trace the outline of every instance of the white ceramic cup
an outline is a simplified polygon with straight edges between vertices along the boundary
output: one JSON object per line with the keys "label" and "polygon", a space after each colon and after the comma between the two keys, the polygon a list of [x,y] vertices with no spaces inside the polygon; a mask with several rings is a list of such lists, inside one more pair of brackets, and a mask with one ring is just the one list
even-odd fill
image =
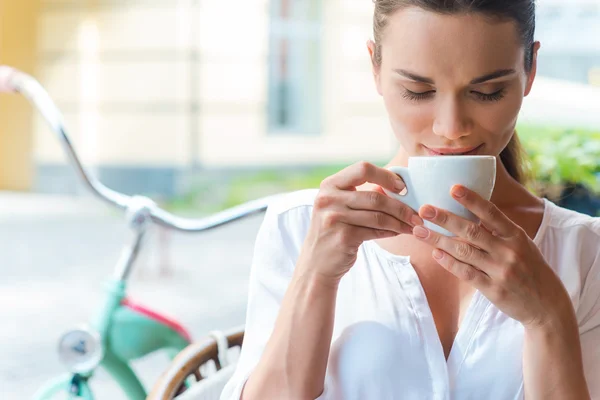
{"label": "white ceramic cup", "polygon": [[[496,174],[496,158],[492,156],[433,156],[429,157],[409,157],[408,168],[404,167],[394,166],[387,168],[397,174],[404,180],[407,190],[406,194],[402,195],[384,189],[387,195],[397,199],[418,212],[420,207],[427,204],[443,209],[474,222],[479,222],[478,218],[459,203],[451,196],[450,191],[454,185],[460,184],[474,191],[487,200],[490,199],[495,184]],[[452,233],[426,220],[424,225],[432,230],[448,236],[455,236]]]}

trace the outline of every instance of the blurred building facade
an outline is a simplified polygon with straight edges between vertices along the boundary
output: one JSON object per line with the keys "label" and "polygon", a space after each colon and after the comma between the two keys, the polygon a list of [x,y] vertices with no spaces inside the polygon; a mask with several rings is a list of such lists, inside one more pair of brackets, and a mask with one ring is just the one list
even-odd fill
{"label": "blurred building facade", "polygon": [[[391,133],[383,105],[374,88],[365,41],[371,37],[372,1],[363,0],[32,0],[36,5],[26,13],[29,31],[36,33],[25,45],[35,50],[34,56],[14,60],[0,55],[0,60],[34,73],[58,103],[81,158],[107,185],[130,193],[139,192],[169,196],[185,191],[192,177],[200,173],[215,174],[235,170],[351,162],[362,159],[384,161],[396,151],[396,143]],[[595,67],[600,66],[599,19],[597,1],[575,0],[566,1],[542,0],[539,7],[538,34],[544,43],[539,74],[585,82],[595,81]],[[24,124],[19,131],[3,129],[2,137],[22,135],[21,158],[34,159],[35,169],[20,178],[21,186],[47,192],[77,193],[80,187],[56,139],[37,116],[30,131]],[[6,36],[15,38],[13,48],[21,37],[29,37],[14,27]]]}
{"label": "blurred building facade", "polygon": [[[290,167],[367,159],[385,159],[394,152],[395,146],[381,102],[373,86],[366,44],[371,28],[372,2],[363,0],[262,0],[226,1],[221,0],[85,1],[44,0],[40,13],[37,75],[61,108],[82,158],[108,185],[131,192],[156,192],[170,195],[184,189],[192,173],[200,171],[218,171],[275,166]],[[37,168],[37,189],[45,191],[76,191],[77,184],[59,146],[42,121],[35,122],[35,157]]]}

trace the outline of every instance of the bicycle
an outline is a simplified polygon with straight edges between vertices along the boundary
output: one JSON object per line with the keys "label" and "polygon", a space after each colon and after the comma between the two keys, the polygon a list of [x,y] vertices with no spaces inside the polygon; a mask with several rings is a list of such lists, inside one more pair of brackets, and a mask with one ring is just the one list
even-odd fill
{"label": "bicycle", "polygon": [[201,219],[189,219],[176,216],[162,209],[148,197],[127,195],[108,188],[96,179],[81,163],[64,125],[61,113],[41,84],[31,76],[7,66],[0,66],[0,92],[22,94],[37,109],[57,136],[82,181],[96,197],[121,211],[125,211],[126,221],[134,236],[132,241],[124,245],[113,276],[107,283],[103,306],[91,321],[68,331],[61,336],[58,345],[58,354],[68,373],[49,382],[36,393],[35,400],[49,400],[59,394],[66,394],[72,399],[94,400],[89,382],[97,368],[102,367],[110,374],[130,400],[141,400],[148,396],[139,378],[131,367],[130,362],[163,349],[172,358],[191,343],[191,338],[187,330],[179,323],[132,301],[127,296],[127,282],[143,244],[143,239],[151,224],[157,224],[165,228],[191,233],[203,232],[264,211],[276,195],[254,200]]}

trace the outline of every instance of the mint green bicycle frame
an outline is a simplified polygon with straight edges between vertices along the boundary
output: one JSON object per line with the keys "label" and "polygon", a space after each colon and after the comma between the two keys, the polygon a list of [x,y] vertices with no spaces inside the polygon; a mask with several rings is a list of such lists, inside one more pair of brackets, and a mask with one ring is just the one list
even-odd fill
{"label": "mint green bicycle frame", "polygon": [[[154,352],[163,350],[172,358],[192,342],[189,335],[178,323],[133,303],[126,298],[126,282],[141,247],[147,227],[155,214],[161,215],[162,210],[153,208],[148,199],[141,197],[133,197],[129,200],[128,213],[129,222],[135,233],[134,241],[125,247],[117,267],[116,276],[108,282],[105,302],[98,316],[90,325],[103,349],[103,356],[99,363],[83,372],[69,374],[52,381],[38,391],[35,400],[50,400],[60,393],[69,393],[72,399],[94,400],[88,381],[92,378],[95,368],[99,366],[105,368],[119,385],[129,400],[144,400],[147,396],[147,392],[128,363]],[[264,211],[271,200],[270,196],[229,209],[194,224],[183,225],[181,220],[171,223],[180,230],[197,231],[207,230],[255,213]]]}
{"label": "mint green bicycle frame", "polygon": [[[99,365],[105,369],[119,385],[129,400],[144,400],[148,393],[128,363],[158,350],[165,350],[169,356],[173,357],[190,343],[190,338],[185,332],[168,325],[156,317],[149,316],[132,308],[126,299],[126,279],[114,279],[108,282],[106,289],[107,296],[104,305],[95,321],[91,325],[93,330],[99,334],[104,350],[103,357]],[[93,375],[93,371],[80,374],[76,373],[68,374],[48,383],[45,387],[41,388],[36,395],[35,400],[49,400],[62,393],[69,393],[73,399],[79,399],[94,400],[88,381]],[[125,262],[123,273],[126,277],[137,254],[142,240],[143,233],[139,233],[132,251],[126,248],[124,252]]]}

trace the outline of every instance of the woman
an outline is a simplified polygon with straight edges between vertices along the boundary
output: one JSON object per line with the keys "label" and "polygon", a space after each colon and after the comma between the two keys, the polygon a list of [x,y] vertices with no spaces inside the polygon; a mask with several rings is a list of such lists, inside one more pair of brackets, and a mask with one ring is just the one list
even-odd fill
{"label": "woman", "polygon": [[[495,155],[499,163],[496,186],[490,203],[460,185],[452,189],[452,196],[482,219],[479,225],[426,205],[416,212],[382,193],[381,187],[401,192],[404,184],[394,173],[367,163],[357,163],[324,180],[319,190],[294,193],[269,209],[258,235],[251,275],[245,342],[235,374],[223,392],[222,399],[579,399],[600,398],[600,221],[556,206],[529,193],[522,184],[520,150],[515,128],[519,110],[534,81],[539,43],[534,41],[535,9],[534,0],[375,0],[374,41],[368,43],[377,91],[383,98],[394,133],[402,146],[389,165],[406,165],[408,156],[459,154]],[[442,236],[422,226],[425,219],[456,233],[456,238]]]}

